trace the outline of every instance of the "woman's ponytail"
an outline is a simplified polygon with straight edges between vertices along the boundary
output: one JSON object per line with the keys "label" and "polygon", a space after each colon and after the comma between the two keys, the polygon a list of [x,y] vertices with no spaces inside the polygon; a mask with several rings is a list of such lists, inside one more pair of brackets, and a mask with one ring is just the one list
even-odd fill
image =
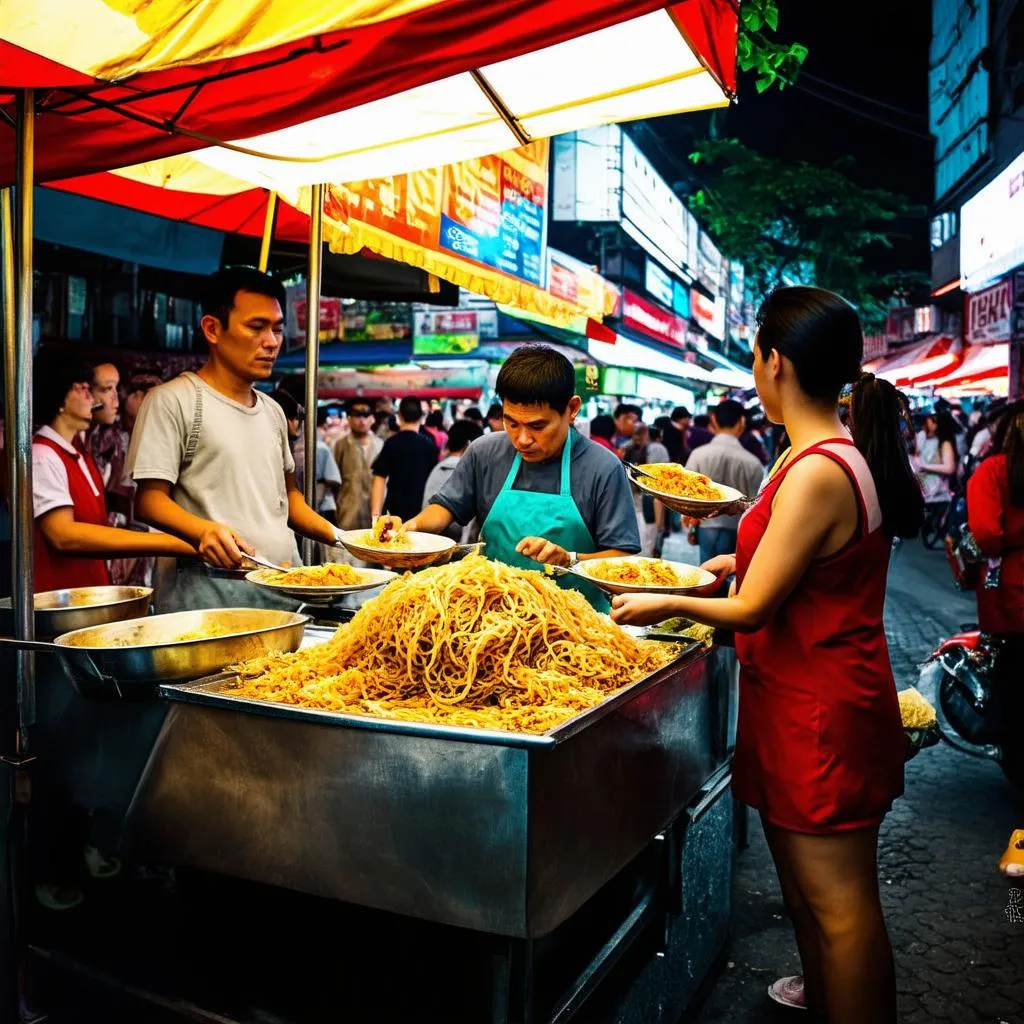
{"label": "woman's ponytail", "polygon": [[850,402],[850,426],[854,442],[864,457],[871,471],[877,491],[885,529],[890,536],[909,539],[918,535],[924,520],[925,511],[923,495],[917,478],[910,465],[903,427],[912,431],[906,399],[892,384],[865,372],[853,385]]}

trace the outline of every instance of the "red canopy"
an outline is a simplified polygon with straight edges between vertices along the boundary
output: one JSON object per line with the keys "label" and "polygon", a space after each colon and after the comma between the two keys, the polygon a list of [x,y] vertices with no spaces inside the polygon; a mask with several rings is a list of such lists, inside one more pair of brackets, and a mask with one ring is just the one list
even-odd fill
{"label": "red canopy", "polygon": [[[481,0],[442,0],[386,20],[302,39],[253,53],[187,66],[144,72],[116,83],[97,81],[85,86],[80,73],[0,40],[0,116],[0,163],[0,186],[14,181],[15,159],[12,88],[40,88],[36,122],[36,180],[47,181],[155,159],[223,141],[256,136],[320,116],[344,110],[572,39],[666,7],[664,0]],[[730,95],[735,89],[734,61],[737,13],[731,0],[682,0],[669,10],[709,71]]]}

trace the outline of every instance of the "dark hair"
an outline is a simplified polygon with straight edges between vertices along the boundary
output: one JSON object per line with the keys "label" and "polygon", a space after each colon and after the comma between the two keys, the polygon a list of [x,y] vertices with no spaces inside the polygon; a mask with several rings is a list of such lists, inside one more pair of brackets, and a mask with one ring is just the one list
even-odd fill
{"label": "dark hair", "polygon": [[492,403],[487,410],[486,419],[489,421],[493,419],[501,419],[503,416],[503,409],[501,403]]}
{"label": "dark hair", "polygon": [[463,418],[482,425],[484,421],[483,415],[479,408],[475,406],[468,407],[463,414]]}
{"label": "dark hair", "polygon": [[909,539],[917,536],[924,521],[924,500],[919,483],[910,465],[903,433],[904,426],[909,424],[909,406],[904,396],[890,383],[871,374],[863,374],[852,388],[850,407],[850,428],[854,442],[869,466],[876,488],[884,525],[888,534]]}
{"label": "dark hair", "polygon": [[671,414],[671,421],[675,422],[675,421],[683,419],[691,419],[691,412],[685,407],[675,407]]}
{"label": "dark hair", "polygon": [[937,435],[941,445],[948,442],[956,449],[957,436],[959,429],[953,416],[947,411],[941,411],[932,415],[937,425]]}
{"label": "dark hair", "polygon": [[671,418],[663,415],[655,418],[653,422],[654,427],[661,431],[663,436],[671,436],[666,433],[669,429],[674,429]]}
{"label": "dark hair", "polygon": [[65,354],[40,349],[33,360],[33,417],[38,425],[47,425],[55,419],[73,386],[79,383],[92,385],[93,377],[92,366],[78,359],[67,358]]}
{"label": "dark hair", "polygon": [[386,414],[386,423],[390,433],[397,433],[399,430],[399,423],[397,417],[393,414]]}
{"label": "dark hair", "polygon": [[852,438],[868,464],[874,481],[887,534],[910,539],[918,534],[924,518],[924,501],[918,481],[910,466],[901,431],[906,406],[898,391],[889,383],[859,371],[863,352],[863,333],[856,309],[841,296],[818,287],[797,286],[778,288],[766,298],[757,315],[758,332],[755,340],[763,359],[767,359],[773,349],[792,363],[800,387],[810,398],[836,403],[844,384],[854,382],[851,394],[850,409]]}
{"label": "dark hair", "polygon": [[230,313],[234,306],[237,293],[243,291],[276,299],[284,312],[287,302],[284,287],[278,280],[255,268],[246,266],[233,266],[220,269],[207,278],[202,289],[200,304],[203,316],[215,316],[224,328],[228,327]]}
{"label": "dark hair", "polygon": [[368,399],[364,398],[354,397],[346,400],[344,407],[345,412],[347,416],[352,416],[356,409],[365,409],[368,415],[374,415],[373,405]]}
{"label": "dark hair", "polygon": [[425,426],[437,429],[444,429],[444,420],[442,412],[438,411],[431,411],[427,416],[425,422]]}
{"label": "dark hair", "polygon": [[1019,400],[1003,408],[993,439],[992,452],[997,453],[1002,452],[1006,455],[1011,505],[1017,508],[1024,508],[1024,400]]}
{"label": "dark hair", "polygon": [[95,381],[95,371],[99,366],[110,365],[114,367],[119,379],[123,385],[126,374],[121,364],[113,359],[105,358],[107,359],[99,359],[95,362],[91,364],[92,376],[90,380]]}
{"label": "dark hair", "polygon": [[330,409],[327,407],[318,407],[316,413],[316,420],[317,426],[324,426],[326,423],[330,415]]}
{"label": "dark hair", "polygon": [[275,401],[282,409],[287,420],[299,419],[303,417],[303,409],[293,396],[287,392],[280,390],[276,390],[270,393],[269,397]]}
{"label": "dark hair", "polygon": [[399,404],[398,413],[400,420],[406,423],[419,423],[423,418],[423,412],[421,400],[411,396],[407,396],[402,398]]}
{"label": "dark hair", "polygon": [[711,423],[710,416],[705,414],[701,414],[694,417],[692,421],[694,427],[705,430],[709,428]]}
{"label": "dark hair", "polygon": [[641,408],[634,404],[624,403],[620,403],[615,409],[613,413],[613,420],[616,420],[622,416],[630,414],[635,414],[638,420],[642,421],[643,414]]}
{"label": "dark hair", "polygon": [[610,441],[612,440],[615,434],[615,426],[614,421],[611,416],[604,414],[600,414],[591,419],[589,427],[591,437],[598,437]]}
{"label": "dark hair", "polygon": [[819,288],[804,286],[778,287],[764,300],[757,314],[756,342],[763,360],[768,359],[773,348],[792,363],[801,389],[812,399],[836,401],[843,386],[858,379],[863,351],[863,336],[859,317],[854,307],[839,295]]}
{"label": "dark hair", "polygon": [[505,362],[498,374],[495,390],[502,400],[524,405],[547,405],[558,414],[564,414],[575,393],[575,372],[572,364],[564,355],[545,345],[524,345],[513,352]]}
{"label": "dark hair", "polygon": [[457,453],[463,451],[470,443],[483,435],[483,428],[472,420],[462,419],[453,423],[448,435],[447,449],[451,453]]}
{"label": "dark hair", "polygon": [[741,419],[746,416],[745,409],[739,401],[727,399],[720,403],[714,411],[714,419],[720,429],[731,429],[738,425]]}

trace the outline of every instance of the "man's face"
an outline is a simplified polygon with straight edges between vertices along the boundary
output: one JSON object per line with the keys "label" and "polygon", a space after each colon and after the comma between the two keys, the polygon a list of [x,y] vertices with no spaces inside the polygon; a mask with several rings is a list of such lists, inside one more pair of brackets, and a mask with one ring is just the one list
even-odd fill
{"label": "man's face", "polygon": [[93,413],[93,422],[100,425],[110,425],[115,422],[119,408],[119,400],[118,389],[120,380],[117,368],[111,364],[100,364],[95,369],[91,388],[93,397],[96,402],[102,403],[102,408]]}
{"label": "man's face", "polygon": [[374,414],[368,405],[366,406],[357,406],[350,411],[348,415],[349,427],[352,434],[357,437],[362,437],[367,435],[373,426],[375,421]]}
{"label": "man's face", "polygon": [[617,432],[620,436],[632,438],[635,432],[639,419],[634,411],[628,411],[615,418],[615,424]]}
{"label": "man's face", "polygon": [[245,291],[237,291],[226,329],[215,316],[205,316],[202,321],[203,330],[219,361],[241,379],[251,381],[264,380],[270,377],[282,344],[284,319],[280,305],[275,298]]}
{"label": "man's face", "polygon": [[570,427],[581,407],[581,400],[574,395],[564,413],[559,414],[547,404],[539,405],[535,404],[523,405],[505,401],[503,405],[503,417],[504,427],[517,451],[525,462],[534,463],[546,461],[558,455],[566,441]]}
{"label": "man's face", "polygon": [[488,419],[488,424],[492,432],[499,432],[505,430],[503,417],[493,417]]}

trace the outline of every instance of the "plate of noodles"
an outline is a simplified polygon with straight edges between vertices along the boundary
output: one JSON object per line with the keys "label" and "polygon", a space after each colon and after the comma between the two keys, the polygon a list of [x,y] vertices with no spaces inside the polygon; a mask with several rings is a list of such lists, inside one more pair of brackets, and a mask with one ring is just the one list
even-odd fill
{"label": "plate of noodles", "polygon": [[736,489],[713,482],[705,475],[689,471],[674,463],[647,464],[636,467],[625,464],[631,479],[641,490],[659,499],[666,507],[692,518],[705,518],[721,514],[733,506],[746,501],[745,496]]}
{"label": "plate of noodles", "polygon": [[248,572],[245,577],[248,582],[274,591],[281,595],[313,603],[325,603],[343,595],[375,589],[384,586],[396,577],[397,573],[384,569],[356,568],[344,563],[328,563],[320,566],[301,566],[282,572],[264,568]]}
{"label": "plate of noodles", "polygon": [[412,569],[449,562],[458,546],[451,538],[423,532],[396,533],[392,531],[386,533],[379,519],[372,529],[343,531],[339,536],[340,541],[351,554],[360,560],[385,566],[392,569]]}
{"label": "plate of noodles", "polygon": [[636,556],[614,558],[588,559],[577,563],[569,571],[612,594],[619,594],[647,592],[673,595],[682,594],[715,583],[716,577],[711,573],[694,566],[662,559]]}

